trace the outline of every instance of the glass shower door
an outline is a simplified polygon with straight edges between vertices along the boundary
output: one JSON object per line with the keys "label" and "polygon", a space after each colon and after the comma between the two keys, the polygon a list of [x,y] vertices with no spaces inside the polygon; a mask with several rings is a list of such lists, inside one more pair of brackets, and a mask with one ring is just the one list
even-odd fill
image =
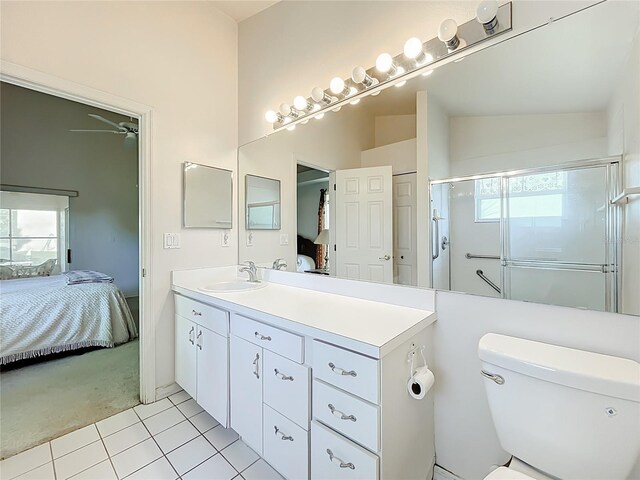
{"label": "glass shower door", "polygon": [[612,211],[609,200],[617,166],[601,165],[504,177],[502,187],[504,192],[503,243],[504,248],[503,277],[506,298],[615,312],[615,246],[610,240],[612,229]]}

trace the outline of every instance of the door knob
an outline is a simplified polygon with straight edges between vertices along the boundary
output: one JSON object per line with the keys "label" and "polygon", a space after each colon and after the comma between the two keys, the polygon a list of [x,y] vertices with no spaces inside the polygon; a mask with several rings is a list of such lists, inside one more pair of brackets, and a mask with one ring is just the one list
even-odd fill
{"label": "door knob", "polygon": [[382,256],[384,257],[379,257],[379,260],[383,260],[386,261],[390,260],[391,256],[387,254],[387,255]]}

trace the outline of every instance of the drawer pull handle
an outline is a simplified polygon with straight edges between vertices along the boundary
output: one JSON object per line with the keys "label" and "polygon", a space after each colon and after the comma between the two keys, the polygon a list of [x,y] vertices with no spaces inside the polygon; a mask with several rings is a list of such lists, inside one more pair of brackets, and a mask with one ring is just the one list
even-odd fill
{"label": "drawer pull handle", "polygon": [[333,452],[329,449],[325,450],[329,456],[331,462],[335,463],[335,464],[339,465],[340,468],[348,468],[352,470],[355,470],[355,466],[352,462],[346,463],[344,462],[333,454]]}
{"label": "drawer pull handle", "polygon": [[294,441],[294,439],[292,436],[288,436],[283,433],[277,426],[274,426],[275,431],[275,435],[280,435],[280,439],[284,441]]}
{"label": "drawer pull handle", "polygon": [[192,326],[190,331],[189,332],[189,340],[192,345],[194,345],[193,332],[194,334],[194,327]]}
{"label": "drawer pull handle", "polygon": [[260,378],[259,371],[259,364],[258,366],[259,358],[259,354],[256,354],[256,356],[253,362],[254,368],[253,374],[255,375],[258,380]]}
{"label": "drawer pull handle", "polygon": [[197,335],[196,339],[198,343],[197,342],[197,346],[201,351],[202,349],[202,341],[201,339],[202,335],[202,331],[199,331],[198,335]]}
{"label": "drawer pull handle", "polygon": [[272,341],[270,340],[272,340],[270,336],[265,336],[256,331],[255,333],[254,331],[254,336],[260,340]]}
{"label": "drawer pull handle", "polygon": [[193,308],[192,313],[195,316],[202,316],[202,313],[197,311],[194,309]]}
{"label": "drawer pull handle", "polygon": [[281,380],[286,381],[293,381],[294,379],[294,377],[285,375],[277,369],[274,369],[275,374],[276,376],[280,376]]}
{"label": "drawer pull handle", "polygon": [[328,404],[328,407],[333,415],[341,419],[342,420],[349,420],[355,422],[357,421],[357,418],[353,415],[346,415],[342,412],[336,409],[332,404]]}
{"label": "drawer pull handle", "polygon": [[347,371],[341,368],[337,367],[331,361],[328,365],[334,373],[336,373],[342,375],[348,375],[353,377],[357,377],[357,373],[353,370],[349,371]]}

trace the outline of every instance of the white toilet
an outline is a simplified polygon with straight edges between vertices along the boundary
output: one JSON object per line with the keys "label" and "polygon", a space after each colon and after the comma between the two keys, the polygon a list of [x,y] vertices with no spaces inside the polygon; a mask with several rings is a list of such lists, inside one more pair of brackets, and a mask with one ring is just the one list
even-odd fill
{"label": "white toilet", "polygon": [[508,467],[500,467],[489,474],[484,480],[521,480],[557,478],[564,480],[623,480],[628,476],[640,453],[640,364],[631,360],[562,347],[523,339],[490,333],[483,336],[479,343],[479,352],[488,400],[495,427],[502,447],[514,457]]}

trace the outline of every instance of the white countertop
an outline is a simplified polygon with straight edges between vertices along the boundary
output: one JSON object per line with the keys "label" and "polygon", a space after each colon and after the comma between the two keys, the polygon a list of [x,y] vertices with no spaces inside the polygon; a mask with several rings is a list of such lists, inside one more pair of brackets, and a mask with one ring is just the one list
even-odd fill
{"label": "white countertop", "polygon": [[278,326],[333,343],[341,338],[359,343],[364,352],[380,359],[397,345],[435,321],[436,316],[433,311],[394,305],[275,283],[267,282],[267,286],[259,289],[240,292],[204,292],[198,288],[212,281],[204,283],[200,275],[181,275],[178,279],[174,274],[173,283],[173,290],[182,295],[241,314],[252,316],[258,320],[261,313],[269,316],[266,321]]}

